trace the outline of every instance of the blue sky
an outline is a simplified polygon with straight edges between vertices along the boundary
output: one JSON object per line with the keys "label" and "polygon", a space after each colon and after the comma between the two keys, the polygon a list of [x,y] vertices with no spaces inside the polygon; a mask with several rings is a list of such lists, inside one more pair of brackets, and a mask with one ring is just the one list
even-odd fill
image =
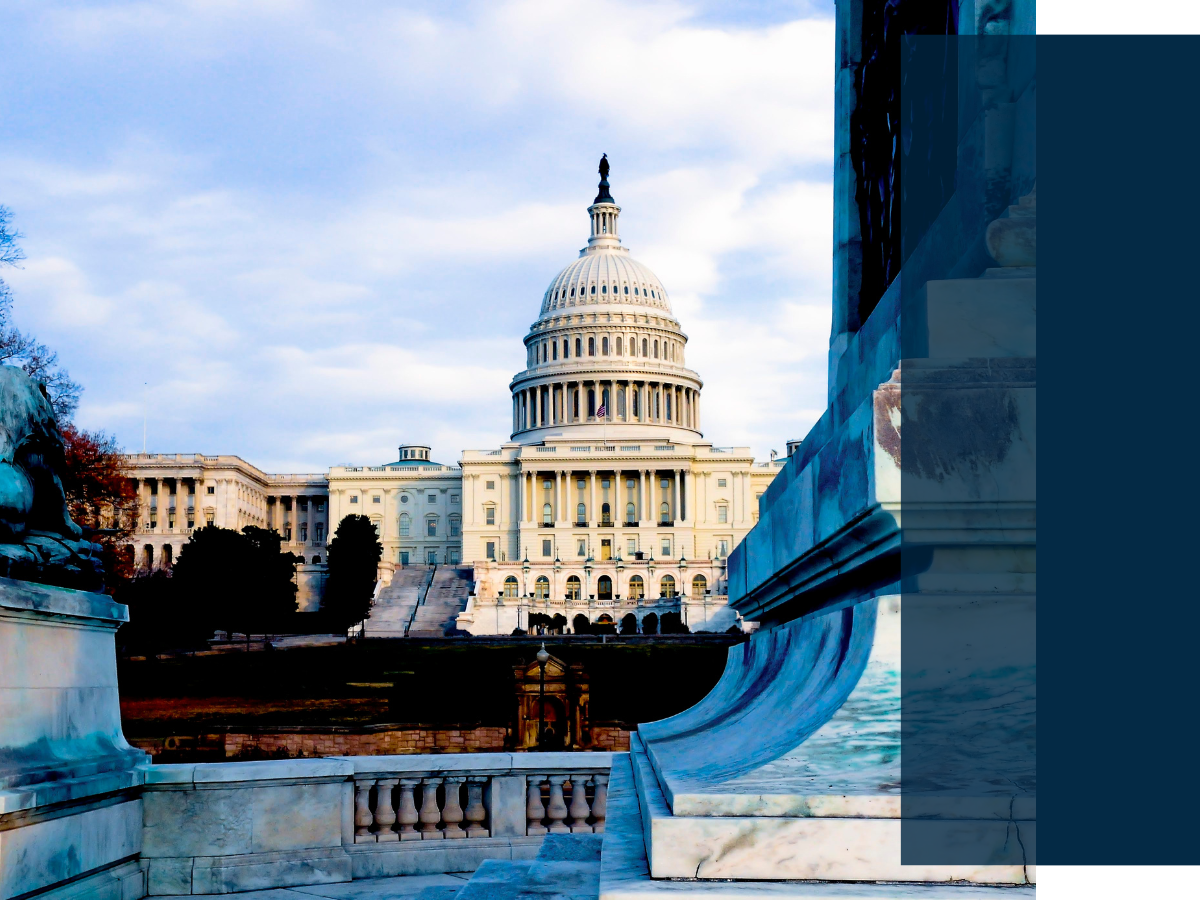
{"label": "blue sky", "polygon": [[750,445],[760,457],[806,431],[824,407],[830,292],[833,56],[831,3],[656,3],[650,2],[326,3],[285,0],[162,0],[158,2],[9,2],[0,31],[0,202],[12,208],[28,259],[11,273],[17,323],[55,348],[84,391],[78,423],[110,431],[130,450],[140,450],[145,409],[150,451],[235,453],[270,471],[320,471],[334,464],[377,464],[391,460],[400,441],[431,443],[436,459],[453,463],[463,448],[495,447],[509,436],[509,378],[524,365],[522,340],[550,280],[584,246],[599,154],[608,152],[625,245],[662,278],[689,339],[688,362],[704,378],[706,436],[719,445]]}

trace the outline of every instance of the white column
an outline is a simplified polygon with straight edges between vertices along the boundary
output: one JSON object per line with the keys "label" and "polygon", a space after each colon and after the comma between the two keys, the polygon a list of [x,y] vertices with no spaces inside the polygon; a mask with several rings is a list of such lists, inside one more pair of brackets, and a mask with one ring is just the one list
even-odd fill
{"label": "white column", "polygon": [[564,523],[565,519],[564,514],[565,510],[565,506],[563,490],[565,473],[561,470],[555,471],[555,513],[554,520],[556,525],[560,525]]}
{"label": "white column", "polygon": [[679,523],[681,518],[680,511],[680,469],[674,469],[672,483],[672,508],[671,512],[672,520]]}
{"label": "white column", "polygon": [[596,502],[596,470],[589,470],[589,484],[590,496],[588,512],[588,521],[594,526],[599,520]]}

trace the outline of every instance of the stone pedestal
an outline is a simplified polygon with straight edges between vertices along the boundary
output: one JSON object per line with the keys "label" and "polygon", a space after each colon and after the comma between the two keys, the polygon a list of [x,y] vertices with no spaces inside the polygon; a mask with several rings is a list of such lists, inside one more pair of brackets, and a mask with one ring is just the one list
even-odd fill
{"label": "stone pedestal", "polygon": [[145,895],[144,875],[136,860],[142,845],[142,802],[139,794],[148,760],[147,754],[131,747],[122,736],[117,686],[114,634],[127,619],[127,609],[107,596],[0,578],[0,896],[9,897],[46,889],[71,882],[64,890],[128,900]]}

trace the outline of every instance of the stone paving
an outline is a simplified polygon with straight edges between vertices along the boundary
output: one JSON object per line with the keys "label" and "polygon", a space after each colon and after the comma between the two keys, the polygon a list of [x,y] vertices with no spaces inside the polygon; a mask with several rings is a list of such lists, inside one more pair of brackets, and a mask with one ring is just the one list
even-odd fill
{"label": "stone paving", "polygon": [[387,878],[363,879],[345,883],[301,886],[238,893],[227,895],[242,900],[351,900],[449,900],[460,892],[471,878],[473,873],[461,873],[403,876]]}

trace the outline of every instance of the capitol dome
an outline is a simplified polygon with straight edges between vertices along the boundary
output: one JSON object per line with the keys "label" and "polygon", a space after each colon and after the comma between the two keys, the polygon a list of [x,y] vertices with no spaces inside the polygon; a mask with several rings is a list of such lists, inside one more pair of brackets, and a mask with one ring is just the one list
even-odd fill
{"label": "capitol dome", "polygon": [[593,430],[600,439],[643,436],[657,440],[691,442],[699,438],[699,376],[683,365],[687,338],[674,317],[662,283],[649,268],[631,257],[619,238],[618,221],[621,210],[612,197],[608,180],[609,165],[606,157],[601,160],[599,192],[588,209],[591,228],[586,248],[554,277],[543,296],[539,316],[526,337],[527,368],[513,378],[513,438],[527,444],[555,437],[591,440]]}

